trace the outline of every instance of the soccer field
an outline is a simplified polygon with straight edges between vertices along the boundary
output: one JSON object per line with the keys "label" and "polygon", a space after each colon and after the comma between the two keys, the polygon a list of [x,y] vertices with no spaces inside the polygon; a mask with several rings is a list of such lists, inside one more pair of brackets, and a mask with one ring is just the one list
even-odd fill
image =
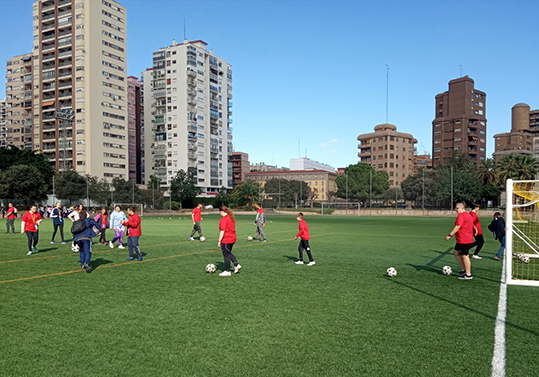
{"label": "soccer field", "polygon": [[[140,242],[145,261],[125,262],[129,251],[94,244],[91,275],[79,270],[78,255],[70,251],[70,245],[50,244],[52,219],[41,224],[39,253],[26,257],[26,235],[4,234],[5,220],[0,220],[0,375],[5,376],[197,376],[227,375],[244,376],[490,376],[502,264],[492,259],[500,245],[487,230],[481,260],[472,260],[473,281],[457,280],[459,268],[452,253],[455,239],[444,241],[456,219],[452,218],[360,217],[306,216],[316,266],[296,265],[298,241],[293,240],[299,226],[293,216],[269,215],[266,227],[267,243],[247,242],[247,235],[255,235],[254,216],[237,216],[238,240],[233,250],[243,268],[238,275],[227,277],[204,273],[205,264],[214,263],[220,272],[224,262],[217,243],[219,217],[207,214],[201,224],[207,242],[187,242],[193,224],[188,217],[143,218]],[[506,326],[506,376],[539,376],[539,288],[509,286]],[[399,271],[395,278],[385,277],[385,270],[392,265]],[[453,276],[443,276],[441,270],[444,265],[453,266]],[[484,230],[490,219],[482,218]],[[16,230],[20,231],[20,219],[16,220]]]}

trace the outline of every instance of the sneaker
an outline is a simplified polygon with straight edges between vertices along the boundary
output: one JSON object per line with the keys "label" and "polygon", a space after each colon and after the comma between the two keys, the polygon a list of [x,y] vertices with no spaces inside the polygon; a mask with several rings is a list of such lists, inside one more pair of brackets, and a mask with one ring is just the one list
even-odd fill
{"label": "sneaker", "polygon": [[81,267],[82,270],[86,270],[87,273],[91,273],[92,272],[92,268],[89,265],[85,264]]}
{"label": "sneaker", "polygon": [[34,253],[38,253],[38,251],[37,247],[33,247],[33,251]]}
{"label": "sneaker", "polygon": [[195,240],[192,236],[191,238],[190,236],[189,241],[195,241]]}
{"label": "sneaker", "polygon": [[63,245],[68,244],[64,241],[63,240],[61,244]]}
{"label": "sneaker", "polygon": [[234,271],[235,274],[239,273],[242,267],[239,263],[235,268]]}
{"label": "sneaker", "polygon": [[313,262],[310,262],[306,265],[308,266],[312,266],[316,264],[315,261],[311,261]]}
{"label": "sneaker", "polygon": [[109,246],[112,250],[114,247],[114,243],[113,245],[112,241],[109,242]]}
{"label": "sneaker", "polygon": [[305,264],[303,263],[305,262],[301,261],[297,260],[299,261],[294,262],[295,264],[300,265]]}
{"label": "sneaker", "polygon": [[102,245],[102,242],[97,243],[100,245]]}
{"label": "sneaker", "polygon": [[465,270],[461,270],[458,276],[460,277],[458,278],[465,276],[466,275]]}
{"label": "sneaker", "polygon": [[474,254],[470,257],[473,259],[481,259],[483,258],[477,255]]}
{"label": "sneaker", "polygon": [[33,254],[32,253],[32,251],[30,251],[26,254],[29,255]]}
{"label": "sneaker", "polygon": [[267,242],[267,240],[265,239],[261,242]]}
{"label": "sneaker", "polygon": [[458,279],[465,280],[472,280],[473,278],[474,277],[470,274],[471,275],[464,274],[463,275],[459,275],[458,278]]}
{"label": "sneaker", "polygon": [[121,244],[117,247],[120,249],[125,249],[125,247]]}
{"label": "sneaker", "polygon": [[49,243],[54,244],[55,244],[55,241],[52,241]]}
{"label": "sneaker", "polygon": [[224,271],[221,273],[219,273],[219,276],[228,277],[232,276],[231,275],[231,272],[229,271]]}
{"label": "sneaker", "polygon": [[130,258],[125,259],[125,261],[132,261],[136,258],[132,257],[128,257]]}
{"label": "sneaker", "polygon": [[501,261],[501,259],[495,256],[494,259],[497,261]]}
{"label": "sneaker", "polygon": [[143,259],[144,258],[140,257],[139,256],[138,261],[142,261]]}

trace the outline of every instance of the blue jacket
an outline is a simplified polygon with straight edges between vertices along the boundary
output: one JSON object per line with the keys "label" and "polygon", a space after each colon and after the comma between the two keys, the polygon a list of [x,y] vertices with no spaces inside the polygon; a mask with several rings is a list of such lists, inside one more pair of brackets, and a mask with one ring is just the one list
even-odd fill
{"label": "blue jacket", "polygon": [[58,208],[54,208],[51,215],[51,218],[53,218],[53,224],[56,225],[62,224],[64,220],[64,215],[62,211],[57,209]]}
{"label": "blue jacket", "polygon": [[73,240],[76,241],[80,239],[85,239],[92,240],[90,239],[97,236],[97,235],[93,229],[93,227],[97,227],[98,229],[99,224],[94,220],[90,218],[86,218],[85,220],[86,224],[86,229],[84,232],[77,234],[73,236]]}
{"label": "blue jacket", "polygon": [[118,227],[122,227],[124,225],[120,222],[128,220],[127,219],[127,218],[123,211],[113,211],[111,212],[109,221],[110,223],[110,228]]}

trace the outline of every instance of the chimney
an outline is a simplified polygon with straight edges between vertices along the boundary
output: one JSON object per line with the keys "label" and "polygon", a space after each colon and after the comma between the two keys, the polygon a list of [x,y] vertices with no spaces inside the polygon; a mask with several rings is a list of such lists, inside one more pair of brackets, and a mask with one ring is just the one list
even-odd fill
{"label": "chimney", "polygon": [[173,39],[173,44],[171,45],[176,46],[177,44],[177,43],[175,39]]}

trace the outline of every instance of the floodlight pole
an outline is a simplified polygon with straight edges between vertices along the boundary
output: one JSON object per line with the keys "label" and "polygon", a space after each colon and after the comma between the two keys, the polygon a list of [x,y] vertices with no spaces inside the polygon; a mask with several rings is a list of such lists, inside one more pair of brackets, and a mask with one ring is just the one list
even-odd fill
{"label": "floodlight pole", "polygon": [[425,167],[423,167],[423,174],[422,191],[422,210],[426,209],[425,208]]}
{"label": "floodlight pole", "polygon": [[89,196],[89,182],[88,175],[86,176],[87,190],[87,205],[88,209],[90,207]]}
{"label": "floodlight pole", "polygon": [[451,166],[451,197],[450,210],[452,210],[453,206],[453,166]]}
{"label": "floodlight pole", "polygon": [[372,208],[372,169],[371,167],[370,174],[370,189],[369,206],[371,210]]}

